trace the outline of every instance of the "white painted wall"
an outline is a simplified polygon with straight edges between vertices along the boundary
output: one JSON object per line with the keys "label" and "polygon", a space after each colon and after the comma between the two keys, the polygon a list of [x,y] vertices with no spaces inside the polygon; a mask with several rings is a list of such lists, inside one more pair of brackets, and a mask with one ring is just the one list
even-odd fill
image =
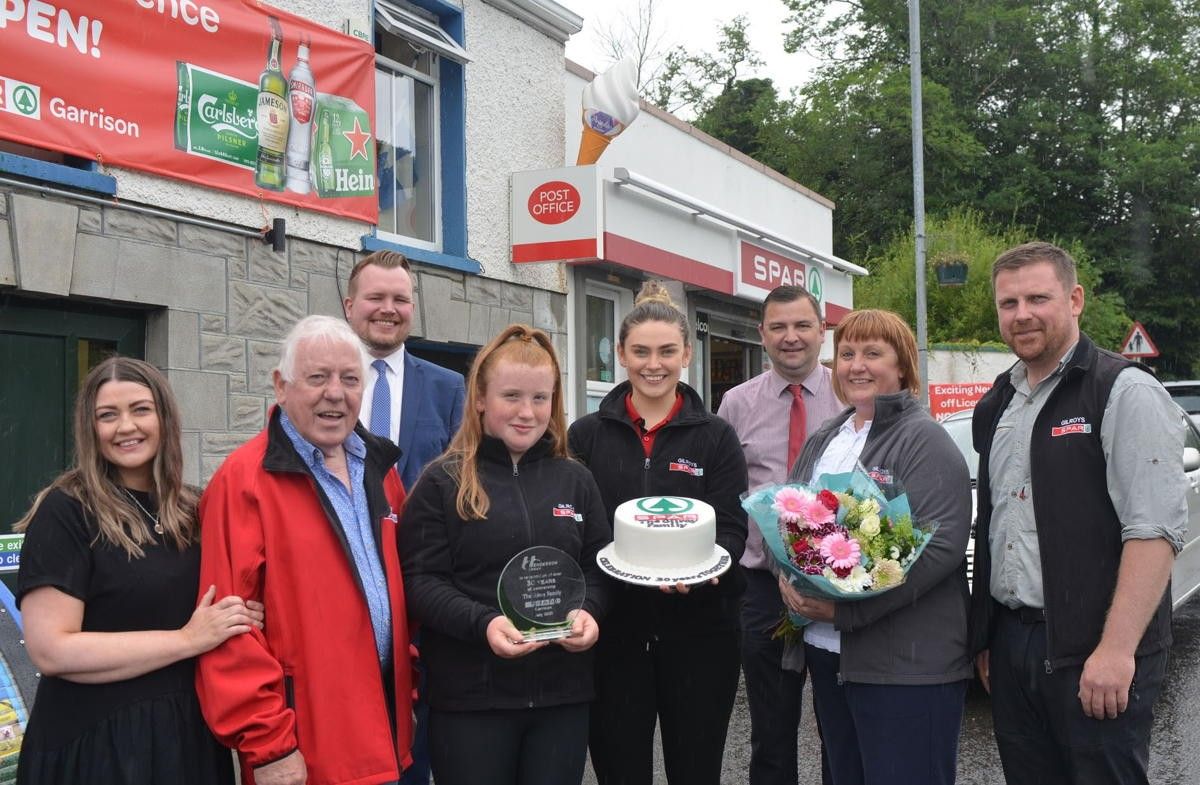
{"label": "white painted wall", "polygon": [[564,119],[561,106],[565,76],[562,44],[480,0],[465,1],[466,47],[474,60],[467,66],[466,89],[467,138],[468,254],[483,265],[483,276],[565,293],[567,281],[561,264],[514,265],[510,264],[509,202],[509,176],[515,171],[557,167],[563,164]]}
{"label": "white painted wall", "polygon": [[932,349],[928,355],[928,384],[941,384],[975,382],[992,382],[998,375],[1006,370],[1018,360],[1010,351],[989,348],[956,350]]}

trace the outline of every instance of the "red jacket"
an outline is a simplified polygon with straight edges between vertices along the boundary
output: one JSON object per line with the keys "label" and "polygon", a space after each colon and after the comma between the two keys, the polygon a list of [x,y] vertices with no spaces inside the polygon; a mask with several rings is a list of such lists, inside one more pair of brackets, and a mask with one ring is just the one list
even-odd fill
{"label": "red jacket", "polygon": [[394,468],[399,449],[358,427],[367,447],[364,481],[389,590],[393,627],[393,666],[386,675],[379,665],[368,609],[344,535],[323,493],[283,430],[276,407],[267,428],[228,457],[212,479],[201,500],[201,586],[217,585],[217,597],[233,594],[265,603],[265,630],[234,636],[198,659],[197,690],[205,719],[220,742],[239,751],[243,783],[253,783],[252,770],[300,749],[308,767],[308,785],[372,785],[395,780],[410,761],[413,676],[393,513],[401,508],[405,494]]}

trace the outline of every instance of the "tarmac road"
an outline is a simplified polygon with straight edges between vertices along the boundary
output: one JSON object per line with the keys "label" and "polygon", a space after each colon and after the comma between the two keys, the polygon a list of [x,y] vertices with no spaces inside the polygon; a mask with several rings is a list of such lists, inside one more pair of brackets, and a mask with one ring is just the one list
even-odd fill
{"label": "tarmac road", "polygon": [[[1157,704],[1151,758],[1150,781],[1156,785],[1200,785],[1200,595],[1196,595],[1174,615],[1174,640],[1166,682]],[[961,735],[958,770],[958,785],[1003,785],[1003,776],[992,735],[992,725],[987,695],[979,688],[969,695]],[[739,690],[730,725],[723,764],[722,785],[743,785],[747,780],[750,746],[750,725],[744,690]],[[820,774],[815,727],[807,690],[800,746],[800,784],[820,785]],[[655,785],[666,785],[657,743]],[[584,781],[588,785],[596,785],[589,765]]]}

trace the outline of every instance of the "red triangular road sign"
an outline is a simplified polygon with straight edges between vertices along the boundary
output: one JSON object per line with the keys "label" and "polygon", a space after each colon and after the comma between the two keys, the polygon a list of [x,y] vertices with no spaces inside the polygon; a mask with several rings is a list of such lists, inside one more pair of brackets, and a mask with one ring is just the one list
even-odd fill
{"label": "red triangular road sign", "polygon": [[1142,324],[1135,321],[1122,344],[1120,354],[1130,358],[1151,358],[1159,356],[1159,352]]}

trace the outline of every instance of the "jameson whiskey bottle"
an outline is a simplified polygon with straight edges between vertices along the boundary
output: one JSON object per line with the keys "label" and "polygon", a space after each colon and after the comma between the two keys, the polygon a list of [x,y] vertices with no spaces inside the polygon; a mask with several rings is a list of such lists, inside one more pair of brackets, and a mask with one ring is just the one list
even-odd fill
{"label": "jameson whiskey bottle", "polygon": [[286,150],[287,167],[286,174],[286,186],[288,190],[303,194],[310,192],[309,170],[310,166],[311,127],[315,105],[315,85],[309,62],[310,39],[306,38],[298,45],[297,62],[291,72],[288,87],[288,98],[291,114]]}
{"label": "jameson whiskey bottle", "polygon": [[330,129],[329,114],[325,112],[321,114],[319,130],[319,143],[317,153],[317,172],[319,189],[327,194],[333,192],[335,184],[332,147],[330,141]]}
{"label": "jameson whiskey bottle", "polygon": [[276,17],[270,17],[272,35],[269,46],[266,67],[260,76],[257,106],[257,123],[258,151],[255,175],[255,183],[264,189],[283,190],[286,177],[286,154],[289,120],[289,111],[287,99],[287,81],[281,70],[282,30]]}

